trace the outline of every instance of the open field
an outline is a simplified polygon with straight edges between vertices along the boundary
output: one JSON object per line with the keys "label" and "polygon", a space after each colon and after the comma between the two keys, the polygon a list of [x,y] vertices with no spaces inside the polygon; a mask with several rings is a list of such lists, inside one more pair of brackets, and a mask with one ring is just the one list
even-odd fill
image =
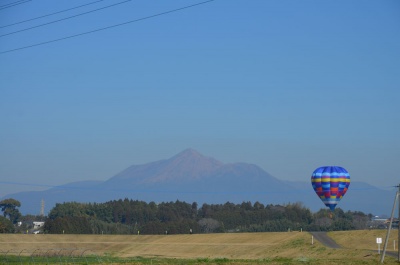
{"label": "open field", "polygon": [[[107,256],[128,259],[139,257],[152,261],[156,259],[164,260],[164,263],[152,263],[156,264],[214,264],[224,262],[224,264],[350,264],[378,264],[379,258],[377,251],[376,236],[385,239],[386,231],[382,230],[366,231],[330,232],[329,235],[344,249],[330,249],[315,241],[311,245],[311,235],[306,232],[256,233],[235,233],[180,235],[46,235],[0,234],[0,247],[2,251],[9,250],[15,253],[23,253],[20,255],[30,255],[36,248],[40,251],[55,249],[77,249],[81,252],[85,249],[100,256]],[[388,250],[393,251],[393,240],[397,240],[397,230],[392,232]],[[384,264],[398,264],[394,258],[386,256]],[[138,262],[133,264],[147,264]]]}
{"label": "open field", "polygon": [[[376,242],[376,238],[382,238],[381,251],[383,247],[387,232],[387,230],[364,230],[362,231],[343,231],[329,232],[328,235],[340,245],[344,248],[359,249],[363,249],[378,250],[378,246]],[[391,231],[390,237],[388,243],[388,250],[393,251],[397,251],[398,247],[398,229]],[[393,242],[395,239],[395,250],[393,247]]]}

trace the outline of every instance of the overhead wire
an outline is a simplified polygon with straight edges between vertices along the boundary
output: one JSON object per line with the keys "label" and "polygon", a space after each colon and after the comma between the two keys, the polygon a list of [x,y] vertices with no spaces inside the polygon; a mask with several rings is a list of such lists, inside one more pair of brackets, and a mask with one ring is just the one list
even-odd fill
{"label": "overhead wire", "polygon": [[0,26],[0,28],[3,28],[12,26],[28,22],[39,19],[47,17],[58,14],[76,9],[94,4],[100,2],[105,1],[103,0],[100,0],[92,2],[86,4],[70,8],[55,12],[37,17],[21,21],[6,25],[2,26]]}
{"label": "overhead wire", "polygon": [[8,33],[0,35],[0,37],[2,37],[18,33],[33,29],[48,25],[52,24],[66,20],[89,14],[92,13],[109,8],[122,4],[132,1],[133,0],[127,0],[120,2],[110,5],[92,10],[75,15],[60,19],[52,21],[38,25],[23,29]]}
{"label": "overhead wire", "polygon": [[26,0],[19,0],[14,2],[1,5],[0,4],[0,8],[12,5],[16,3],[22,2]]}
{"label": "overhead wire", "polygon": [[26,3],[32,1],[30,0],[22,0],[18,1],[11,3],[1,6],[0,7],[0,11],[4,9],[5,9],[18,5]]}
{"label": "overhead wire", "polygon": [[1,5],[0,4],[0,8],[1,8],[14,5],[15,4],[16,4],[27,1],[28,0],[19,0],[14,2]]}
{"label": "overhead wire", "polygon": [[105,27],[85,32],[72,35],[56,39],[43,42],[30,45],[13,49],[8,50],[0,52],[0,54],[3,54],[17,51],[25,49],[31,48],[48,44],[65,40],[93,33],[110,29],[137,22],[150,19],[161,16],[180,11],[194,7],[212,2],[217,0],[209,0],[205,1],[190,5],[178,8],[148,16],[137,19],[131,20],[126,22],[120,23]]}

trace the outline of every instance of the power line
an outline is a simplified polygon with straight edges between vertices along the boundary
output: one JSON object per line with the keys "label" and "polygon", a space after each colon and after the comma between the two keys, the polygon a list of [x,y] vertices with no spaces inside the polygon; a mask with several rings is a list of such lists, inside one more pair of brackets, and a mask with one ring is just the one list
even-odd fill
{"label": "power line", "polygon": [[11,6],[15,4],[19,4],[18,3],[26,1],[27,0],[20,0],[18,1],[6,4],[0,6],[0,8]]}
{"label": "power line", "polygon": [[49,22],[35,26],[12,32],[1,35],[0,36],[1,37],[2,37],[22,32],[36,28],[52,24],[66,20],[74,18],[91,13],[99,11],[105,9],[122,4],[132,1],[133,0],[126,0],[121,2],[120,2],[107,6],[92,10],[68,17]]}
{"label": "power line", "polygon": [[103,1],[105,0],[99,0],[97,1],[92,2],[82,5],[78,6],[63,10],[48,14],[33,18],[18,22],[2,26],[0,26],[0,28],[3,28],[16,25],[35,20],[46,17],[61,13],[76,9],[90,5]]}
{"label": "power line", "polygon": [[85,35],[117,27],[145,20],[172,13],[180,11],[197,6],[205,4],[212,2],[217,0],[207,0],[209,1],[205,1],[190,5],[175,9],[148,16],[141,18],[113,25],[81,33],[61,38],[43,42],[30,45],[18,48],[8,50],[0,52],[0,54],[3,54],[17,51],[43,45],[52,43],[60,41]]}
{"label": "power line", "polygon": [[26,3],[32,1],[30,0],[21,0],[19,1],[18,1],[11,3],[1,6],[0,5],[0,10],[6,9],[14,6]]}
{"label": "power line", "polygon": [[0,8],[15,4],[16,3],[18,3],[23,1],[25,0],[21,0],[14,2],[5,4],[0,6]]}

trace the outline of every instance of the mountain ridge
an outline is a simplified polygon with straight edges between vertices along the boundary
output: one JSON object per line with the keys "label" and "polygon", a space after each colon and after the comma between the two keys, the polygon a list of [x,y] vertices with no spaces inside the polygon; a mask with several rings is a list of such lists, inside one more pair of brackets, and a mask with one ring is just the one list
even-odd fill
{"label": "mountain ridge", "polygon": [[193,178],[198,178],[206,173],[215,170],[224,164],[212,158],[208,158],[202,155],[193,149],[189,148],[174,156],[168,159],[161,160],[140,165],[134,165],[129,167],[108,180],[111,182],[122,179],[131,179],[134,174],[138,179],[140,178],[142,183],[148,183],[171,180],[182,180],[189,175]]}
{"label": "mountain ridge", "polygon": [[[22,205],[20,209],[22,213],[34,214],[39,212],[40,200],[45,199],[47,212],[56,204],[70,201],[85,202],[102,202],[127,198],[135,200],[162,202],[179,200],[189,202],[217,204],[226,202],[239,203],[246,201],[254,202],[258,201],[264,204],[284,204],[301,202],[305,206],[314,211],[324,207],[309,183],[296,181],[284,181],[276,178],[255,164],[239,162],[235,163],[223,163],[213,158],[207,157],[194,150],[189,148],[169,158],[140,165],[133,165],[104,181],[81,181],[69,183],[42,191],[14,193],[4,197],[18,199]],[[348,192],[338,206],[346,210],[360,211],[378,214],[390,212],[392,200],[392,196],[389,192],[381,190],[366,183],[360,182],[352,182]]]}

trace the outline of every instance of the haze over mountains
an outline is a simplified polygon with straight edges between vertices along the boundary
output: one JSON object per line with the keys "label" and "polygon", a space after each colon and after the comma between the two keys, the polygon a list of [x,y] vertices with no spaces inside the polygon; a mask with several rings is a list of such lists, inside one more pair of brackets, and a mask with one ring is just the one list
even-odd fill
{"label": "haze over mountains", "polygon": [[[38,214],[40,210],[40,203],[42,199],[46,202],[46,213],[57,203],[74,201],[81,202],[102,202],[127,198],[137,200],[160,202],[181,200],[191,203],[196,202],[200,205],[204,203],[212,204],[229,202],[240,203],[244,201],[259,202],[266,204],[284,204],[300,202],[314,212],[325,207],[314,192],[309,181],[309,176],[304,176],[304,182],[283,181],[274,177],[256,165],[245,163],[237,163],[225,164],[212,158],[204,156],[193,149],[188,149],[170,158],[141,165],[133,165],[105,181],[85,181],[70,183],[43,191],[22,192],[8,195],[3,198],[13,198],[19,200],[22,204],[20,211],[24,214]],[[338,206],[344,210],[361,211],[378,215],[390,213],[395,192],[382,190],[367,184],[353,180],[347,193]]]}

